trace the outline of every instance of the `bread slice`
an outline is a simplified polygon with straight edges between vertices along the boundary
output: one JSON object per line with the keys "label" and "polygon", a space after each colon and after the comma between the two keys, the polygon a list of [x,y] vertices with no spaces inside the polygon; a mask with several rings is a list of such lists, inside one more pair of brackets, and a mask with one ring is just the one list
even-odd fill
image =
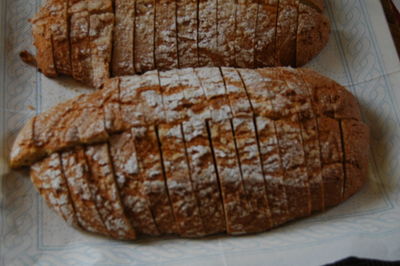
{"label": "bread slice", "polygon": [[193,68],[188,68],[184,69],[177,69],[176,72],[178,80],[179,87],[183,89],[183,95],[184,99],[181,104],[183,103],[185,110],[182,112],[187,112],[189,120],[204,121],[211,118],[211,113],[208,105],[207,104],[207,98],[205,92],[201,86],[201,83],[198,77],[197,77]]}
{"label": "bread slice", "polygon": [[215,59],[219,57],[217,43],[217,0],[198,0],[198,46],[199,66],[214,66]]}
{"label": "bread slice", "polygon": [[200,84],[207,98],[208,104],[211,111],[211,118],[216,122],[233,118],[232,117],[232,111],[229,105],[229,100],[226,91],[222,75],[218,68],[210,68],[207,67],[195,69],[195,73],[200,81]]}
{"label": "bread slice", "polygon": [[34,139],[34,125],[37,118],[34,116],[28,120],[17,136],[14,142],[10,155],[10,166],[13,167],[17,164],[29,165],[28,158],[34,162],[39,160],[46,155],[45,150],[40,150],[40,148],[36,146]]}
{"label": "bread slice", "polygon": [[206,123],[205,121],[191,120],[183,123],[183,129],[189,165],[191,173],[192,182],[199,202],[199,207],[203,222],[205,233],[207,235],[223,232],[227,229],[226,228],[221,192],[220,192],[216,170],[214,166],[212,151],[210,147]]}
{"label": "bread slice", "polygon": [[354,120],[342,120],[340,125],[344,150],[345,175],[343,197],[346,199],[351,196],[362,187],[366,180],[368,169],[368,157],[369,153],[364,151],[364,149],[368,151],[369,143],[369,129],[364,123]]}
{"label": "bread slice", "polygon": [[132,227],[124,212],[124,209],[121,203],[118,189],[117,188],[109,154],[109,146],[106,144],[98,144],[96,145],[92,145],[85,148],[85,154],[91,174],[89,180],[89,185],[95,200],[96,206],[105,225],[111,236],[118,239],[136,239],[136,233]]}
{"label": "bread slice", "polygon": [[34,129],[34,141],[36,146],[40,147],[49,152],[58,146],[69,147],[78,144],[90,143],[91,141],[98,142],[107,139],[108,134],[105,128],[104,120],[103,99],[101,91],[93,95],[81,95],[76,98],[47,111],[43,113],[39,118],[35,120]]}
{"label": "bread slice", "polygon": [[288,68],[281,68],[278,73],[283,81],[284,79],[289,90],[293,91],[292,95],[296,95],[303,104],[295,107],[300,125],[300,130],[308,173],[311,198],[311,205],[312,211],[321,211],[324,207],[324,197],[322,188],[321,163],[321,155],[319,145],[319,131],[316,116],[314,112],[308,87],[294,69]]}
{"label": "bread slice", "polygon": [[264,77],[264,69],[262,69],[263,72],[256,70],[256,71],[248,69],[236,69],[237,72],[242,82],[246,93],[247,99],[250,103],[253,111],[256,115],[264,116],[270,118],[278,118],[280,114],[277,113],[273,108],[271,103],[275,98],[276,95],[271,91],[270,91],[269,87],[276,86],[276,80],[268,77]]}
{"label": "bread slice", "polygon": [[271,213],[271,221],[273,225],[278,225],[290,219],[294,215],[289,213],[288,208],[288,200],[289,196],[286,191],[285,169],[283,168],[277,132],[277,126],[275,121],[269,118],[279,119],[277,113],[273,109],[272,101],[274,100],[274,95],[270,88],[277,85],[269,77],[265,77],[261,71],[251,71],[245,69],[241,69],[237,72],[239,73],[253,110],[257,117],[255,118],[260,148],[260,152],[266,185],[266,190]]}
{"label": "bread slice", "polygon": [[56,77],[58,74],[55,65],[53,51],[53,47],[51,31],[50,26],[52,22],[51,18],[48,13],[47,7],[45,5],[38,14],[32,19],[30,21],[32,24],[32,33],[34,41],[35,46],[37,51],[36,58],[36,64],[39,70],[44,74],[49,77]]}
{"label": "bread slice", "polygon": [[165,112],[166,118],[167,123],[178,123],[188,118],[189,113],[187,113],[185,105],[186,101],[184,93],[185,88],[179,84],[179,78],[177,70],[170,70],[168,71],[159,73],[160,84],[162,93],[162,99]]}
{"label": "bread slice", "polygon": [[257,26],[255,36],[255,63],[254,61],[255,67],[275,66],[275,40],[277,31],[276,24],[277,26],[278,4],[279,0],[260,0],[259,3],[258,9]]}
{"label": "bread slice", "polygon": [[89,185],[90,176],[89,169],[85,156],[83,147],[78,146],[71,150],[63,152],[61,154],[62,167],[74,207],[79,225],[84,229],[90,232],[98,233],[109,236],[109,234],[97,209],[94,196],[91,191]]}
{"label": "bread slice", "polygon": [[281,66],[296,66],[296,44],[298,21],[298,10],[299,0],[279,0],[279,7],[277,23],[276,44],[276,64],[274,65]]}
{"label": "bread slice", "polygon": [[230,121],[227,120],[216,122],[212,120],[209,124],[211,143],[215,160],[223,200],[226,226],[226,230],[228,234],[237,235],[252,232],[255,228],[249,227],[254,219],[251,206],[248,200],[241,176],[238,159],[235,148],[234,137],[232,133],[232,127]]}
{"label": "bread slice", "polygon": [[90,14],[88,10],[88,2],[84,0],[69,0],[70,2],[69,6],[70,28],[71,56],[72,74],[73,78],[87,85],[91,86],[93,78],[93,72],[91,60],[90,37],[89,38],[90,22]]}
{"label": "bread slice", "polygon": [[179,84],[186,89],[184,91],[184,96],[188,106],[191,106],[186,110],[192,118],[182,124],[183,134],[190,172],[192,185],[198,201],[200,213],[203,221],[204,229],[204,233],[207,235],[225,231],[225,222],[223,209],[217,176],[214,165],[205,121],[211,118],[211,112],[208,107],[205,93],[201,87],[199,82],[192,68],[178,70]]}
{"label": "bread slice", "polygon": [[299,73],[312,92],[313,101],[318,114],[337,119],[348,119],[361,120],[359,104],[357,100],[350,92],[334,81],[328,78],[324,77],[312,70],[304,68],[299,69]]}
{"label": "bread slice", "polygon": [[288,202],[288,208],[289,216],[296,217],[301,217],[309,215],[311,212],[311,198],[308,180],[308,175],[303,146],[301,137],[300,126],[297,115],[293,115],[292,117],[276,121],[276,129],[281,157],[283,167],[285,171],[284,177]]}
{"label": "bread slice", "polygon": [[136,149],[134,139],[130,131],[119,134],[113,135],[110,140],[110,154],[113,167],[115,173],[116,181],[121,197],[121,201],[124,206],[126,214],[136,231],[143,234],[155,236],[160,234],[150,209],[150,203],[144,192],[142,175],[140,174]]}
{"label": "bread slice", "polygon": [[130,128],[134,126],[157,124],[165,120],[165,115],[163,107],[160,84],[157,71],[150,71],[140,76],[120,77],[120,91],[121,115],[125,128]]}
{"label": "bread slice", "polygon": [[[271,107],[262,108],[265,114],[270,113],[268,117],[276,117],[275,125],[282,165],[284,172],[284,181],[288,205],[288,213],[289,217],[299,217],[307,215],[311,212],[311,201],[308,180],[308,175],[301,135],[301,130],[297,112],[300,107],[292,103],[303,103],[298,98],[297,92],[286,86],[285,82],[278,75],[280,70],[275,71],[271,71],[267,69],[262,69],[259,72],[264,80],[263,85],[259,85],[264,87],[263,92],[249,92],[250,98],[253,104],[253,99],[252,95],[256,95],[253,107],[256,113],[260,107],[259,104],[266,103]],[[256,86],[250,84],[257,76],[250,71],[246,76],[246,70],[239,70],[244,81],[246,88],[250,88],[254,91]]]}
{"label": "bread slice", "polygon": [[50,23],[50,26],[52,37],[53,52],[55,65],[57,72],[61,74],[70,75],[72,74],[70,51],[69,29],[68,12],[68,1],[62,0],[53,0],[52,3],[51,13],[52,19],[52,23]]}
{"label": "bread slice", "polygon": [[299,5],[299,9],[296,48],[296,66],[302,66],[308,62],[325,47],[329,39],[330,29],[328,18],[325,16],[318,10],[300,1]]}
{"label": "bread slice", "polygon": [[259,115],[255,120],[260,148],[260,153],[266,185],[266,191],[271,214],[271,222],[274,227],[289,220],[288,205],[288,200],[287,198],[284,177],[284,170],[282,166],[282,162],[279,149],[279,145],[276,132],[275,122],[268,118]]}
{"label": "bread slice", "polygon": [[235,0],[218,0],[217,9],[217,50],[219,55],[216,59],[215,66],[236,66],[235,39],[236,41],[236,13],[237,5]]}
{"label": "bread slice", "polygon": [[105,13],[97,14],[92,14],[90,17],[90,29],[89,33],[90,39],[91,61],[92,64],[93,74],[92,86],[96,88],[100,88],[103,84],[110,76],[110,67],[112,51],[112,43],[114,23],[114,14],[110,12]]}
{"label": "bread slice", "polygon": [[325,205],[326,208],[337,205],[340,201],[343,194],[344,177],[343,154],[339,122],[331,118],[325,117],[320,117],[318,121],[320,137],[320,145],[322,165],[322,175],[324,187]]}
{"label": "bread slice", "polygon": [[198,34],[197,5],[198,0],[176,0],[177,10],[177,39],[179,68],[194,67],[198,67],[198,59],[197,38]]}
{"label": "bread slice", "polygon": [[176,1],[164,0],[155,1],[155,31],[155,65],[157,69],[162,70],[177,68],[178,66],[178,55],[177,36],[176,5]]}
{"label": "bread slice", "polygon": [[173,209],[176,222],[179,227],[179,235],[187,237],[198,237],[204,235],[204,230],[203,221],[200,213],[197,199],[191,182],[190,169],[188,163],[182,131],[181,124],[162,124],[158,126],[158,132],[160,140],[164,168],[168,193]]}
{"label": "bread slice", "polygon": [[[345,175],[348,176],[345,172],[346,168],[345,162],[346,154],[342,154],[345,140],[344,137],[345,133],[341,127],[340,119],[352,119],[357,121],[361,120],[360,110],[356,99],[350,96],[349,92],[345,90],[335,82],[319,75],[315,72],[307,69],[302,69],[300,73],[302,77],[311,89],[313,93],[314,108],[321,117],[318,121],[319,126],[320,140],[323,168],[323,175],[325,195],[328,201],[324,203],[327,207],[336,205],[340,200],[337,194],[344,193],[344,188],[339,186],[346,184]],[[360,132],[360,142],[365,141],[369,136],[365,132],[366,128],[356,126],[357,131],[364,132],[363,136]],[[361,175],[356,175],[352,178],[359,177]],[[357,182],[361,180],[356,178]],[[340,141],[341,137],[344,140]]]}
{"label": "bread slice", "polygon": [[163,234],[179,234],[179,228],[177,223],[176,223],[171,202],[168,195],[162,162],[161,154],[159,146],[158,136],[154,127],[134,127],[132,130],[135,140],[135,144],[139,166],[139,171],[143,185],[143,190],[150,203],[150,208],[160,233]]}
{"label": "bread slice", "polygon": [[252,116],[244,118],[236,118],[232,119],[236,148],[240,164],[240,168],[243,180],[244,187],[247,194],[254,218],[247,227],[249,232],[259,232],[264,231],[272,227],[271,214],[266,191],[265,184],[256,132],[254,121]]}
{"label": "bread slice", "polygon": [[155,0],[136,0],[135,7],[135,32],[134,41],[135,69],[136,73],[143,73],[147,71],[155,68],[155,47],[154,38],[155,4]]}
{"label": "bread slice", "polygon": [[122,131],[124,129],[123,116],[122,118],[120,95],[120,87],[119,89],[120,79],[118,78],[113,78],[108,80],[104,83],[104,87],[101,91],[103,102],[104,122],[106,131],[111,134]]}
{"label": "bread slice", "polygon": [[79,142],[79,138],[78,133],[76,127],[72,127],[64,132],[60,132],[60,129],[65,127],[73,122],[75,118],[74,116],[75,106],[77,105],[80,98],[75,98],[77,99],[70,100],[51,109],[41,113],[40,117],[36,118],[33,125],[33,132],[32,134],[34,146],[38,147],[42,147],[45,152],[50,154],[52,150],[60,145],[69,146]]}
{"label": "bread slice", "polygon": [[72,201],[71,200],[67,184],[62,171],[60,156],[57,152],[43,160],[32,165],[30,173],[32,181],[39,192],[45,200],[48,206],[58,213],[68,224],[78,227],[78,222]]}
{"label": "bread slice", "polygon": [[221,70],[226,89],[226,93],[228,97],[230,106],[234,117],[240,117],[252,115],[253,111],[248,96],[245,89],[241,78],[239,74],[235,68],[222,67]]}
{"label": "bread slice", "polygon": [[236,66],[240,67],[255,68],[254,59],[254,53],[256,30],[257,20],[258,4],[258,0],[237,0],[236,17],[236,36],[235,40]]}
{"label": "bread slice", "polygon": [[134,51],[135,9],[135,0],[115,0],[115,23],[113,39],[113,46],[112,69],[113,76],[131,75],[135,73],[134,62]]}

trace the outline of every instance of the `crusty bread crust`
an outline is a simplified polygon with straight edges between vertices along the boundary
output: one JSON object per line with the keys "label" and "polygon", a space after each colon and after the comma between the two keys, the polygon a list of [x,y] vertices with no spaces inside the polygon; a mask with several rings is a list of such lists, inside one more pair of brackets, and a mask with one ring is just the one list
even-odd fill
{"label": "crusty bread crust", "polygon": [[132,131],[135,139],[135,144],[139,166],[139,171],[143,185],[143,190],[150,203],[150,208],[158,229],[161,234],[179,234],[179,228],[177,223],[176,223],[170,198],[169,198],[168,194],[160,149],[158,142],[157,130],[153,127],[134,127]]}
{"label": "crusty bread crust", "polygon": [[173,69],[178,67],[178,57],[177,34],[177,27],[176,14],[177,10],[176,1],[164,0],[155,1],[156,5],[154,35],[155,33],[155,67],[159,70]]}
{"label": "crusty bread crust", "polygon": [[78,227],[78,222],[65,178],[62,169],[60,157],[59,153],[55,153],[45,159],[35,164],[31,167],[31,174],[30,172],[31,179],[37,189],[46,201],[47,205],[54,210],[70,225]]}
{"label": "crusty bread crust", "polygon": [[330,26],[327,17],[314,8],[304,4],[300,0],[298,11],[299,9],[298,20],[297,34],[296,47],[296,60],[295,65],[300,66],[304,65],[319,53],[326,45],[328,41],[330,32]]}
{"label": "crusty bread crust", "polygon": [[70,52],[69,30],[68,25],[69,25],[68,16],[68,1],[62,0],[54,0],[52,3],[51,16],[53,17],[52,22],[50,26],[52,34],[53,50],[54,60],[56,69],[58,73],[68,75],[72,75],[72,70]]}
{"label": "crusty bread crust", "polygon": [[296,66],[296,43],[298,23],[298,10],[299,0],[279,0],[278,13],[277,23],[276,42],[276,47],[275,51],[276,63],[277,66]]}
{"label": "crusty bread crust", "polygon": [[115,22],[113,40],[112,72],[114,76],[130,75],[135,74],[134,61],[134,43],[135,17],[135,0],[115,0]]}
{"label": "crusty bread crust", "polygon": [[176,0],[177,16],[177,35],[178,57],[179,68],[196,67],[198,66],[198,57],[197,40],[198,34],[197,27],[198,29],[197,10],[197,0]]}
{"label": "crusty bread crust", "polygon": [[258,8],[257,25],[255,35],[255,63],[254,61],[255,67],[259,67],[272,66],[276,65],[275,56],[275,50],[276,45],[275,41],[277,29],[276,24],[277,24],[278,8],[278,0],[260,0]]}
{"label": "crusty bread crust", "polygon": [[235,42],[236,64],[237,67],[244,67],[253,68],[255,67],[254,60],[254,52],[257,21],[258,5],[259,0],[238,0],[236,10],[236,35]]}
{"label": "crusty bread crust", "polygon": [[233,128],[237,153],[240,164],[240,168],[245,189],[254,218],[247,227],[248,227],[247,232],[255,232],[264,231],[272,226],[271,216],[265,185],[265,181],[261,163],[256,131],[253,117],[247,117],[243,118],[236,118],[232,119]]}
{"label": "crusty bread crust", "polygon": [[63,152],[61,154],[62,167],[69,191],[79,225],[85,230],[90,232],[97,233],[109,236],[109,232],[106,228],[97,208],[94,197],[90,189],[88,180],[90,175],[89,170],[85,156],[83,147],[77,147],[72,150]]}
{"label": "crusty bread crust", "polygon": [[236,40],[236,12],[237,6],[234,0],[218,0],[217,15],[217,49],[219,56],[215,57],[216,62],[214,62],[214,65],[219,66],[236,66],[236,57],[235,48],[236,42],[233,40]]}
{"label": "crusty bread crust", "polygon": [[90,14],[88,9],[88,5],[87,1],[83,0],[70,0],[69,8],[70,24],[70,31],[71,53],[72,75],[73,78],[81,82],[90,86],[92,85],[93,70],[92,67],[91,60],[90,39],[89,35],[90,25]]}
{"label": "crusty bread crust", "polygon": [[238,235],[253,232],[254,228],[251,225],[255,218],[252,212],[252,207],[248,199],[243,183],[240,171],[238,158],[236,153],[234,139],[231,124],[229,120],[222,121],[209,123],[211,138],[211,144],[213,149],[216,167],[218,174],[225,214],[226,230],[227,234]]}
{"label": "crusty bread crust", "polygon": [[47,76],[54,77],[60,74],[67,74],[91,87],[100,88],[109,77],[109,72],[114,76],[119,76],[145,72],[154,69],[165,70],[188,67],[209,66],[237,66],[249,68],[286,65],[300,66],[306,63],[322,50],[329,38],[330,28],[328,20],[322,11],[323,5],[321,0],[197,0],[161,1],[147,0],[67,0],[49,0],[32,20],[34,43],[37,49],[36,60],[25,53],[21,53],[21,58],[29,63],[34,63]]}
{"label": "crusty bread crust", "polygon": [[136,149],[134,139],[131,132],[126,132],[112,136],[110,140],[110,155],[114,170],[117,184],[121,198],[121,201],[125,208],[125,212],[131,223],[137,231],[143,234],[155,236],[160,235],[160,233],[157,227],[150,209],[150,203],[144,192],[143,181],[139,172],[139,167]]}
{"label": "crusty bread crust", "polygon": [[219,58],[217,47],[217,0],[198,0],[198,46],[199,66],[214,66],[215,58]]}
{"label": "crusty bread crust", "polygon": [[[71,214],[83,229],[125,239],[135,238],[135,232],[149,235],[172,234],[194,237],[226,231],[230,234],[238,234],[263,231],[295,218],[302,217],[335,205],[354,194],[366,181],[368,156],[368,127],[361,122],[360,111],[355,97],[335,82],[309,70],[284,68],[249,69],[215,68],[190,68],[163,72],[152,71],[140,76],[115,78],[107,82],[103,90],[67,101],[30,120],[17,137],[11,152],[11,165],[15,166],[39,164],[40,170],[31,172],[34,180],[44,179],[37,183],[38,187],[48,186],[47,170],[58,166],[46,163],[60,151],[63,171],[73,207]],[[85,152],[80,147],[85,143]],[[129,226],[130,221],[136,231]]]}
{"label": "crusty bread crust", "polygon": [[110,235],[115,238],[120,239],[136,239],[136,233],[125,215],[120,199],[120,197],[115,180],[115,178],[109,154],[109,148],[108,144],[97,144],[85,148],[85,155],[90,170],[90,176],[88,179],[90,189],[95,201],[96,207]]}
{"label": "crusty bread crust", "polygon": [[135,73],[143,73],[147,71],[155,68],[155,62],[154,51],[155,47],[154,42],[154,32],[155,0],[135,0],[135,34],[134,39]]}
{"label": "crusty bread crust", "polygon": [[186,152],[181,126],[180,124],[161,124],[158,128],[160,140],[165,175],[169,198],[170,198],[177,226],[179,227],[179,233],[181,236],[192,237],[201,236],[205,235],[204,230],[203,221],[200,212],[197,199],[194,190],[190,175],[191,175]]}

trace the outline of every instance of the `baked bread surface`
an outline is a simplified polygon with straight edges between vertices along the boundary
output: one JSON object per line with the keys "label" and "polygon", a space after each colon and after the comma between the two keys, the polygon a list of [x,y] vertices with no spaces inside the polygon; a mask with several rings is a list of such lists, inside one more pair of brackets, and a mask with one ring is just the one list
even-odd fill
{"label": "baked bread surface", "polygon": [[153,69],[164,70],[191,67],[238,67],[249,68],[273,66],[302,66],[318,54],[325,46],[328,40],[330,31],[329,21],[323,13],[323,5],[321,0],[218,0],[183,0],[179,1],[161,0],[48,0],[31,21],[33,38],[36,49],[36,62],[32,62],[33,57],[26,52],[21,53],[21,58],[31,64],[35,64],[47,77],[55,77],[60,74],[67,75],[91,87],[100,88],[110,76],[116,76],[140,74]]}
{"label": "baked bread surface", "polygon": [[108,81],[101,90],[72,99],[34,117],[21,130],[13,146],[10,157],[12,167],[30,166],[32,181],[49,205],[69,223],[89,231],[123,239],[134,239],[140,234],[152,235],[175,234],[186,237],[196,237],[223,232],[234,235],[264,231],[293,219],[307,216],[338,204],[358,191],[366,180],[368,164],[369,129],[361,120],[360,112],[356,98],[339,84],[310,70],[286,68],[245,69],[204,67],[171,70],[165,72],[151,71],[139,76],[116,77]]}

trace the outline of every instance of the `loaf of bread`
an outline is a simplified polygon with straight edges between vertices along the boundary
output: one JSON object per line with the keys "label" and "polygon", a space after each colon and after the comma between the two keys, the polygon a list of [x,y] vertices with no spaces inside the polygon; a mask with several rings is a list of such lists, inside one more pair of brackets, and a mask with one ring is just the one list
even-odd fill
{"label": "loaf of bread", "polygon": [[48,0],[31,21],[34,44],[37,50],[36,59],[27,52],[21,53],[22,59],[37,66],[46,76],[54,77],[60,74],[69,75],[91,87],[100,88],[106,79],[112,76],[132,75],[155,69],[166,70],[177,68],[212,66],[239,67],[249,68],[273,66],[302,66],[319,53],[328,41],[330,29],[328,19],[323,13],[323,0],[200,0],[196,1],[190,0],[171,1],[167,0]]}
{"label": "loaf of bread", "polygon": [[89,95],[83,95],[60,104],[31,119],[20,132],[13,146],[10,158],[12,167],[30,166],[32,181],[49,205],[69,223],[88,231],[123,239],[133,239],[139,234],[153,235],[176,234],[186,237],[196,237],[223,232],[234,235],[264,231],[293,219],[307,216],[338,204],[358,191],[367,177],[369,129],[361,120],[357,99],[344,88],[333,81],[307,69],[278,68],[246,69],[204,67],[172,70],[164,72],[150,71],[140,76],[115,77],[106,82],[103,89]]}

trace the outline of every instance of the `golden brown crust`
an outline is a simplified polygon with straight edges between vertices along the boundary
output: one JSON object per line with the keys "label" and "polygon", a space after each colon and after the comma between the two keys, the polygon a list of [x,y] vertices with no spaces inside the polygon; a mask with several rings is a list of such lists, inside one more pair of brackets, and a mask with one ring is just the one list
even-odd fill
{"label": "golden brown crust", "polygon": [[77,227],[79,226],[75,210],[71,200],[69,190],[62,169],[60,155],[57,153],[53,153],[52,155],[39,162],[32,165],[30,173],[32,182],[33,182],[36,188],[46,201],[47,205],[54,210],[70,225]]}
{"label": "golden brown crust", "polygon": [[70,24],[70,31],[71,53],[72,75],[73,78],[87,85],[91,86],[93,73],[91,61],[91,57],[90,40],[89,34],[90,26],[90,14],[88,10],[88,6],[86,1],[82,0],[76,0],[74,1],[70,0],[69,8]]}
{"label": "golden brown crust", "polygon": [[217,28],[217,0],[198,0],[198,46],[199,66],[213,66],[216,58],[218,58],[217,35],[218,35]]}
{"label": "golden brown crust", "polygon": [[121,201],[124,206],[127,216],[136,230],[141,233],[154,236],[161,235],[157,227],[150,209],[150,202],[145,194],[142,177],[140,174],[138,161],[134,138],[131,132],[123,132],[125,133],[113,135],[110,140],[110,154],[111,160],[115,174],[116,182],[120,192],[121,197]]}
{"label": "golden brown crust", "polygon": [[299,0],[279,0],[277,23],[276,41],[275,58],[277,66],[295,66],[296,60],[296,45],[298,18],[298,4]]}
{"label": "golden brown crust", "polygon": [[273,66],[276,64],[275,59],[275,49],[276,45],[275,40],[277,28],[276,25],[277,21],[278,9],[278,0],[261,0],[259,2],[257,23],[255,45],[255,67]]}
{"label": "golden brown crust", "polygon": [[369,139],[369,129],[367,125],[359,121],[353,120],[341,120],[341,126],[345,158],[344,158],[346,178],[344,181],[344,186],[343,197],[346,199],[351,196],[362,187],[366,180],[368,172]]}
{"label": "golden brown crust", "polygon": [[217,34],[217,50],[218,54],[215,58],[214,66],[236,66],[236,57],[235,48],[236,42],[233,40],[236,40],[236,11],[237,5],[235,4],[235,0],[218,0],[217,13],[217,25],[218,29]]}
{"label": "golden brown crust", "polygon": [[154,31],[155,37],[155,69],[162,70],[173,69],[178,67],[178,60],[177,33],[176,8],[176,1],[164,0],[156,0],[155,3],[155,33]]}
{"label": "golden brown crust", "polygon": [[176,222],[179,228],[179,235],[187,237],[194,237],[205,236],[204,228],[197,200],[191,180],[191,175],[186,152],[181,126],[180,124],[162,124],[158,126],[158,131],[160,142],[160,148],[162,152],[163,163],[168,193],[173,209]]}
{"label": "golden brown crust", "polygon": [[217,66],[236,66],[252,68],[264,66],[301,65],[306,63],[323,49],[327,42],[330,31],[328,20],[322,12],[323,5],[320,0],[260,0],[242,0],[238,1],[230,0],[211,1],[201,0],[164,1],[146,0],[117,0],[113,11],[112,0],[50,0],[32,20],[34,43],[37,49],[37,55],[35,60],[27,56],[21,57],[29,62],[37,62],[37,67],[49,77],[54,77],[58,74],[67,74],[91,87],[100,88],[109,76],[109,72],[116,76],[145,72],[154,69],[168,70],[178,67]]}
{"label": "golden brown crust", "polygon": [[115,23],[113,41],[112,72],[114,76],[129,75],[135,74],[134,61],[134,49],[135,11],[135,0],[115,0]]}
{"label": "golden brown crust", "polygon": [[297,99],[305,104],[295,107],[295,110],[298,114],[298,119],[300,126],[300,131],[305,157],[305,161],[307,168],[311,199],[311,207],[312,211],[321,211],[324,207],[324,198],[322,182],[322,176],[321,157],[319,143],[319,133],[317,119],[315,109],[314,111],[310,90],[297,71],[290,68],[281,68],[279,72],[282,80],[285,80],[287,85],[299,99]]}
{"label": "golden brown crust", "polygon": [[45,75],[49,77],[56,77],[58,74],[56,70],[55,65],[53,53],[53,47],[51,31],[50,27],[52,24],[52,19],[49,13],[48,6],[44,6],[36,16],[31,20],[32,24],[32,33],[34,41],[34,44],[37,50],[36,59],[36,63],[39,71],[40,71]]}
{"label": "golden brown crust", "polygon": [[90,176],[88,179],[91,192],[95,201],[96,207],[110,235],[115,238],[120,239],[136,239],[136,233],[127,218],[120,200],[119,192],[115,182],[115,178],[109,154],[109,148],[107,144],[97,144],[85,148],[85,156],[90,170]]}
{"label": "golden brown crust", "polygon": [[90,178],[89,168],[85,156],[83,147],[77,147],[70,151],[62,152],[61,155],[62,167],[68,187],[71,199],[73,203],[79,225],[85,230],[90,232],[99,233],[108,236],[109,233],[105,226],[96,206],[93,193],[91,193],[88,181]]}
{"label": "golden brown crust", "polygon": [[224,207],[226,227],[226,232],[229,234],[236,235],[254,232],[253,230],[258,229],[252,226],[252,223],[255,217],[252,212],[252,208],[248,200],[246,192],[243,183],[240,171],[238,157],[237,158],[231,124],[229,120],[225,120],[218,122],[211,122],[209,125],[211,137],[211,143],[213,150],[221,191]]}
{"label": "golden brown crust", "polygon": [[210,146],[206,124],[204,121],[200,122],[196,120],[193,120],[183,123],[183,129],[189,165],[191,173],[191,180],[199,203],[199,207],[202,218],[203,219],[204,231],[206,235],[224,232],[226,229],[224,214],[224,209],[222,204],[217,175],[213,160],[212,151]]}
{"label": "golden brown crust", "polygon": [[257,117],[255,119],[260,149],[260,155],[262,163],[268,201],[270,209],[272,226],[277,226],[289,220],[288,203],[285,185],[284,184],[284,171],[282,165],[282,161],[279,150],[279,146],[276,131],[275,121],[269,119],[264,117]]}
{"label": "golden brown crust", "polygon": [[58,73],[67,75],[71,75],[72,71],[70,52],[69,32],[68,11],[68,1],[62,0],[53,0],[52,4],[51,16],[53,16],[53,21],[50,26],[52,34],[53,50],[54,60],[56,69]]}
{"label": "golden brown crust", "polygon": [[296,59],[295,66],[302,66],[308,62],[320,52],[326,45],[329,39],[330,29],[330,25],[327,17],[314,8],[304,4],[300,1],[299,7],[298,24],[297,32],[296,53]]}
{"label": "golden brown crust", "polygon": [[254,68],[254,54],[255,40],[257,20],[258,0],[238,0],[236,6],[236,36],[234,40],[235,41],[236,67],[243,67]]}
{"label": "golden brown crust", "polygon": [[154,40],[154,32],[155,0],[135,0],[135,19],[134,54],[135,69],[136,73],[143,73],[147,71],[155,68],[154,47],[155,49]]}
{"label": "golden brown crust", "polygon": [[[133,230],[128,226],[118,230],[111,225],[120,219],[128,223],[122,208],[127,209],[136,230],[141,233],[153,235],[173,233],[185,236],[198,236],[226,231],[231,234],[263,231],[295,218],[336,205],[356,192],[365,183],[368,158],[368,127],[360,121],[360,112],[356,99],[340,85],[311,71],[286,68],[272,68],[259,70],[223,68],[191,68],[158,73],[153,71],[140,76],[116,78],[108,81],[103,90],[67,101],[30,120],[17,137],[11,155],[11,166],[31,165],[42,157],[62,151],[64,171],[78,223],[87,230],[124,238],[134,238]],[[45,182],[37,183],[39,187],[50,181],[44,172],[54,166],[45,166],[35,176],[46,178]],[[81,190],[91,190],[87,201],[82,200]],[[121,191],[123,207],[114,194],[118,187]],[[74,161],[69,162],[66,149],[72,151]],[[86,144],[86,153],[78,152],[81,144]],[[87,155],[88,163],[78,158],[79,154]],[[86,165],[91,167],[91,175],[84,171]],[[103,207],[110,202],[117,203],[111,208]],[[132,196],[140,197],[138,201],[132,202]],[[78,167],[83,174],[78,176]]]}
{"label": "golden brown crust", "polygon": [[177,10],[177,36],[178,56],[179,68],[194,67],[198,67],[198,60],[197,37],[198,33],[197,29],[198,25],[197,16],[197,0],[176,0]]}
{"label": "golden brown crust", "polygon": [[232,123],[235,141],[236,149],[240,166],[243,182],[254,219],[251,222],[247,227],[252,227],[247,231],[254,232],[259,232],[264,231],[272,227],[271,215],[266,191],[265,186],[265,182],[262,167],[254,122],[252,117],[245,118],[236,118],[232,119]]}
{"label": "golden brown crust", "polygon": [[325,117],[319,117],[318,121],[320,140],[320,144],[322,167],[322,176],[324,188],[325,206],[327,208],[336,205],[342,201],[344,178],[344,170],[342,161],[343,155],[339,122],[333,119]]}
{"label": "golden brown crust", "polygon": [[162,163],[162,159],[158,142],[158,136],[154,127],[136,127],[132,130],[135,140],[135,144],[139,166],[139,170],[143,184],[143,190],[150,203],[150,208],[157,226],[157,227],[161,234],[179,234],[179,228],[175,221],[173,210],[169,197]]}
{"label": "golden brown crust", "polygon": [[90,26],[89,35],[90,37],[91,63],[93,71],[93,75],[91,83],[94,88],[100,88],[109,77],[110,76],[109,72],[112,52],[112,41],[114,22],[114,14],[110,12],[106,12],[108,13],[92,14],[90,17]]}

